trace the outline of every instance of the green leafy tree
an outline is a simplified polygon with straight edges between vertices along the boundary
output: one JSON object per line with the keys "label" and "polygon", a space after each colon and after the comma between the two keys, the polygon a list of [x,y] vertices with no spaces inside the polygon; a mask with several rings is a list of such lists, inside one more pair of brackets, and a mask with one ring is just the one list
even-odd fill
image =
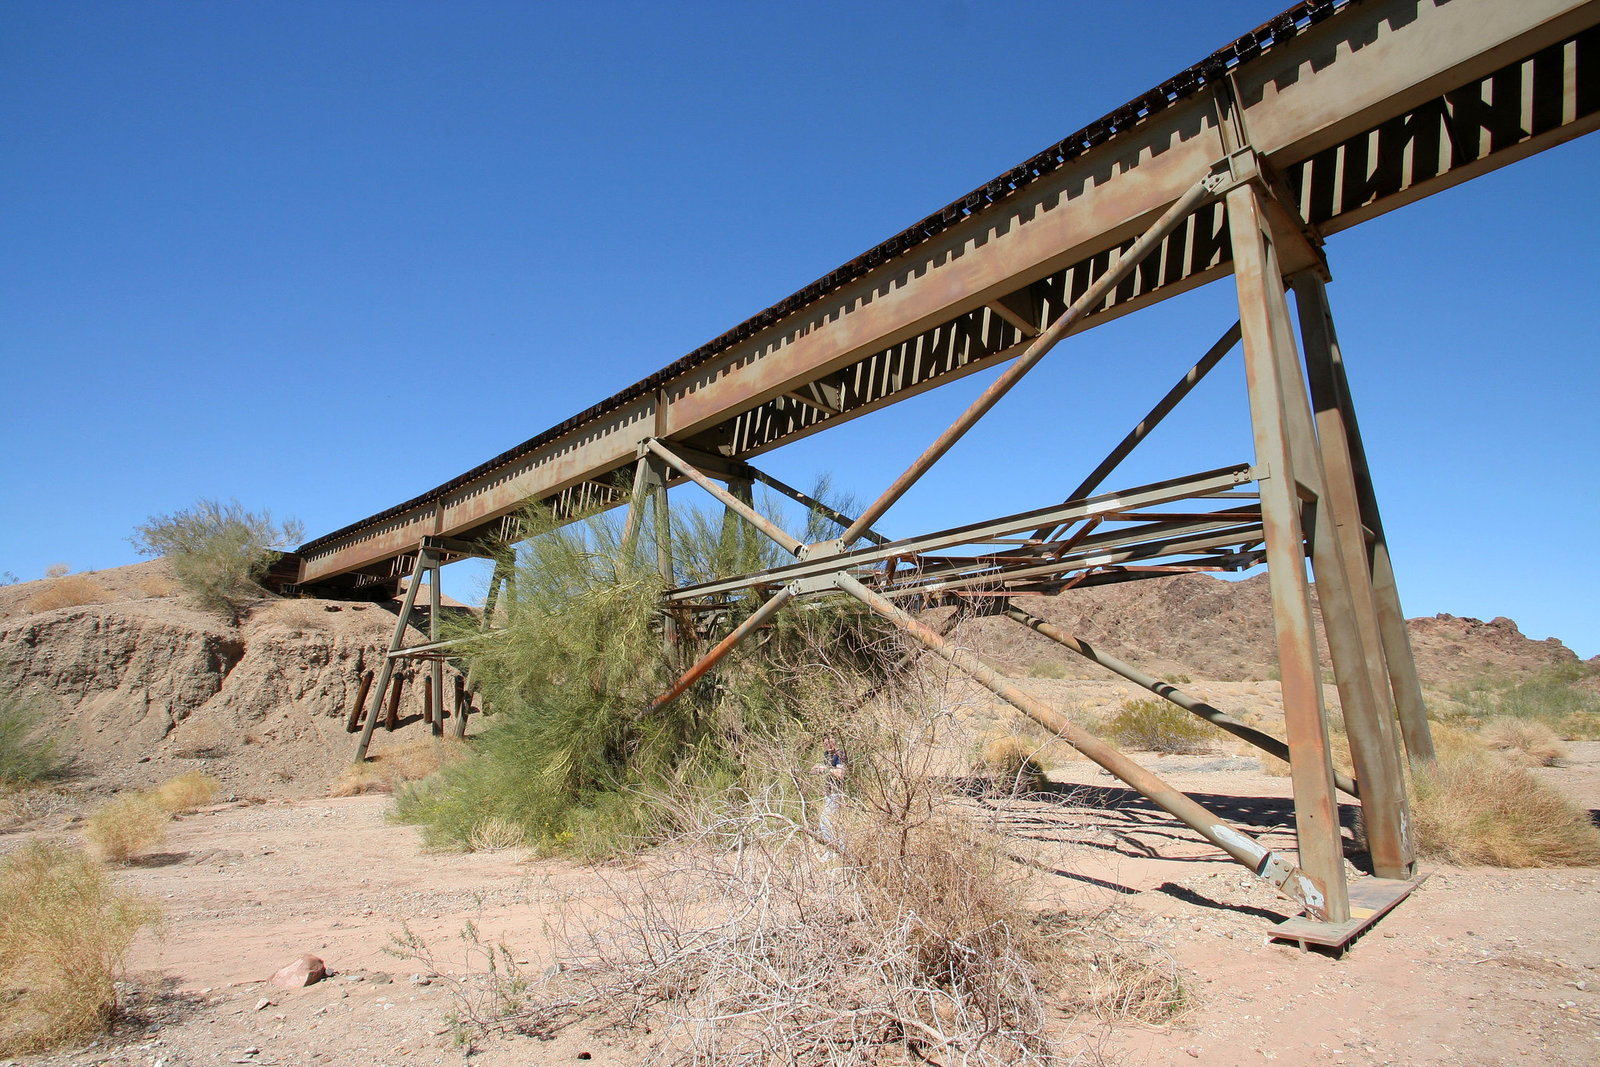
{"label": "green leafy tree", "polygon": [[252,600],[266,594],[260,582],[283,549],[298,543],[304,527],[294,519],[275,524],[269,512],[249,512],[236,499],[226,503],[204,498],[191,508],[152,517],[137,527],[130,541],[141,554],[167,558],[178,581],[203,609],[219,613],[236,624],[244,607]]}

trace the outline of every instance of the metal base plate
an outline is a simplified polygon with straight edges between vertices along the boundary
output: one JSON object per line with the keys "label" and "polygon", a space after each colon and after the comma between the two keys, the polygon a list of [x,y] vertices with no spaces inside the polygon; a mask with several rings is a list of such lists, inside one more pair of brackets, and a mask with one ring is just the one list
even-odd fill
{"label": "metal base plate", "polygon": [[1303,950],[1312,944],[1338,950],[1343,948],[1403,900],[1427,878],[1429,874],[1420,874],[1408,880],[1369,878],[1353,882],[1349,888],[1351,919],[1340,923],[1319,922],[1303,917],[1295,917],[1278,924],[1271,936],[1274,941],[1298,943]]}

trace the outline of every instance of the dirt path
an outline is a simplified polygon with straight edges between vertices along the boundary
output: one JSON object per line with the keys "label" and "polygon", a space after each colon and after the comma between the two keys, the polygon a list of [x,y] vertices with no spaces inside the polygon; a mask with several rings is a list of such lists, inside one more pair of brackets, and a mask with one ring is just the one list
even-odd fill
{"label": "dirt path", "polygon": [[[1056,775],[1101,791],[1008,806],[1002,815],[1055,874],[1044,879],[1067,906],[1111,910],[1125,933],[1164,948],[1184,973],[1195,1007],[1176,1025],[1161,1027],[1077,1025],[1080,1038],[1111,1062],[1163,1064],[1467,1064],[1600,1062],[1600,869],[1518,872],[1442,868],[1340,961],[1266,942],[1272,921],[1289,910],[1256,880],[1082,764]],[[564,907],[596,897],[607,872],[553,861],[524,862],[514,854],[427,854],[415,830],[384,821],[387,798],[371,796],[226,807],[178,819],[163,851],[125,873],[127,882],[163,903],[165,930],[139,940],[131,960],[137,1025],[124,1026],[112,1041],[28,1062],[183,1067],[218,1064],[414,1064],[633,1063],[631,1049],[584,1033],[496,1042],[469,1058],[453,1044],[447,1017],[454,1008],[446,981],[384,951],[404,923],[440,950],[441,972],[459,972],[469,964],[457,934],[469,918],[491,939],[504,939],[537,974],[547,962],[549,921]],[[1261,776],[1251,761],[1222,757],[1172,757],[1154,762],[1160,772],[1278,844],[1292,844],[1286,780]],[[1591,807],[1600,807],[1600,744],[1577,745],[1571,766],[1551,773]],[[307,951],[324,959],[334,976],[306,989],[286,993],[265,984],[272,971]]]}

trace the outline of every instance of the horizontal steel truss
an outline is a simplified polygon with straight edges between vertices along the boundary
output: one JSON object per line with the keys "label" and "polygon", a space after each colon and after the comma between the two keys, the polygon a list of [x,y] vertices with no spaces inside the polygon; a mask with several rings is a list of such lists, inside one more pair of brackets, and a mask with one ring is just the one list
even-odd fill
{"label": "horizontal steel truss", "polygon": [[[931,598],[958,591],[966,595],[1008,595],[1018,592],[1054,592],[1078,574],[1098,574],[1104,579],[1149,573],[1145,568],[1165,559],[1176,569],[1239,570],[1260,560],[1262,532],[1258,509],[1237,507],[1238,488],[1255,480],[1249,465],[1237,466],[939,531],[674,590],[668,594],[669,603],[700,609],[723,607],[729,598],[753,588],[763,590],[833,574],[851,573],[886,596]],[[999,544],[1042,526],[1092,526],[1125,523],[1130,528],[1050,541],[1026,538],[1002,551],[960,556],[946,554],[954,549]],[[1156,516],[1146,510],[1176,503],[1185,506],[1180,515]],[[1226,493],[1228,506],[1208,512],[1201,511]]]}

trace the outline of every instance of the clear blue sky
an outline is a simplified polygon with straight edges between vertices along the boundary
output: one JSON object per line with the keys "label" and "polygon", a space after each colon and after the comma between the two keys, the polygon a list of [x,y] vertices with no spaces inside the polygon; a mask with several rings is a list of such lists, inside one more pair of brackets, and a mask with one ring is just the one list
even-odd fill
{"label": "clear blue sky", "polygon": [[[126,535],[143,518],[214,495],[301,518],[313,537],[429,488],[644,376],[1275,14],[1287,1],[929,4],[9,3],[0,8],[0,347],[6,385],[0,567],[29,580],[57,561],[85,570],[134,561]],[[1533,637],[1557,636],[1587,657],[1600,652],[1600,594],[1590,536],[1600,521],[1596,434],[1600,138],[1588,137],[1330,239],[1333,299],[1409,614],[1511,615]],[[899,535],[1056,501],[1235,316],[1231,283],[1215,284],[1064,344],[882,524]],[[988,379],[982,375],[771,455],[765,465],[793,482],[829,469],[838,484],[870,499]],[[1127,484],[1249,458],[1241,371],[1234,355],[1114,483]]]}

